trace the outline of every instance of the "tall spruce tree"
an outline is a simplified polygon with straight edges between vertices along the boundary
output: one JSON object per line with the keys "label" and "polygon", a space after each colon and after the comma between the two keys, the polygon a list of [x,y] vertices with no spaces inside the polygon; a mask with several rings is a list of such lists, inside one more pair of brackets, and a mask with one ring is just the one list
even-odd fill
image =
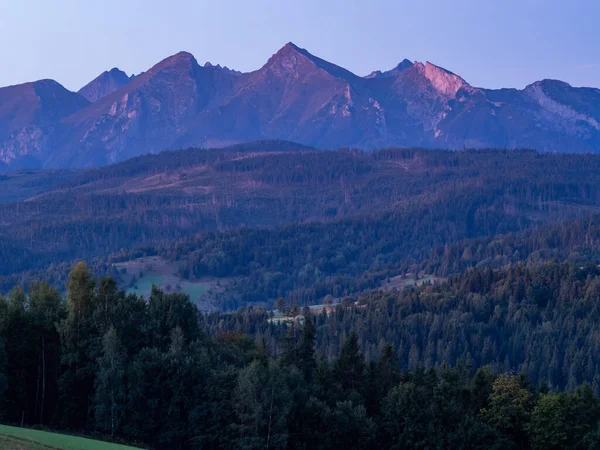
{"label": "tall spruce tree", "polygon": [[362,393],[364,388],[365,362],[358,341],[358,336],[353,330],[348,337],[341,350],[339,357],[336,361],[334,367],[334,372],[336,379],[341,385],[346,392],[353,391]]}
{"label": "tall spruce tree", "polygon": [[81,261],[71,271],[67,288],[66,308],[67,316],[61,323],[59,327],[61,342],[61,362],[62,368],[59,383],[61,407],[61,423],[70,428],[87,428],[90,424],[88,420],[92,406],[90,401],[94,386],[94,378],[97,367],[97,361],[93,360],[90,354],[97,338],[92,319],[95,296],[94,288],[95,284],[88,267]]}
{"label": "tall spruce tree", "polygon": [[313,316],[308,308],[304,312],[304,324],[299,348],[297,353],[298,355],[298,365],[306,381],[311,382],[316,368],[315,349],[316,330]]}

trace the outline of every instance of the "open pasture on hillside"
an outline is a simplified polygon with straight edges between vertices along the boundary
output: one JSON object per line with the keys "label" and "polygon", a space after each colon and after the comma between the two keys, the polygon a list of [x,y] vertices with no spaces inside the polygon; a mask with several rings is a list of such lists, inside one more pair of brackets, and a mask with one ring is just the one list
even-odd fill
{"label": "open pasture on hillside", "polygon": [[211,278],[193,281],[184,279],[179,275],[177,264],[156,256],[139,258],[129,261],[114,264],[119,274],[121,288],[125,288],[127,292],[147,297],[150,295],[153,284],[167,292],[182,292],[188,294],[193,301],[203,310],[216,308],[212,301],[213,294],[219,290],[221,281]]}
{"label": "open pasture on hillside", "polygon": [[428,283],[434,284],[436,283],[443,282],[446,278],[437,277],[423,273],[419,273],[419,277],[415,277],[414,273],[408,273],[395,276],[383,281],[381,287],[384,290],[403,289],[415,286],[421,286]]}
{"label": "open pasture on hillside", "polygon": [[135,450],[135,447],[111,443],[79,437],[24,428],[0,425],[0,448],[14,450],[46,450],[50,449],[63,450]]}

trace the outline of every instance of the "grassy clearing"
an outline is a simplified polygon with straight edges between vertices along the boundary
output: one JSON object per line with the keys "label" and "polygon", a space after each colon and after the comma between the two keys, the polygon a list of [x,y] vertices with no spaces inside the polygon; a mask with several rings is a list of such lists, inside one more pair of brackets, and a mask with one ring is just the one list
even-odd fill
{"label": "grassy clearing", "polygon": [[[211,301],[211,294],[220,289],[216,280],[211,279],[192,281],[181,278],[178,274],[178,265],[156,256],[140,258],[115,264],[119,274],[119,284],[126,289],[128,293],[133,293],[147,298],[150,294],[153,284],[167,292],[182,292],[188,294],[192,301],[196,302],[201,309],[215,309]],[[226,279],[221,281],[226,283]]]}
{"label": "grassy clearing", "polygon": [[64,450],[134,450],[137,448],[135,447],[117,444],[62,434],[46,432],[37,430],[0,425],[0,448],[4,449],[19,450],[45,450],[49,449]]}
{"label": "grassy clearing", "polygon": [[430,275],[421,274],[420,278],[416,279],[414,274],[407,274],[405,275],[399,275],[391,278],[383,282],[381,287],[383,290],[402,289],[409,288],[415,286],[420,286],[426,283],[436,283],[445,281],[443,278],[437,277]]}
{"label": "grassy clearing", "polygon": [[207,293],[211,286],[207,283],[195,283],[184,281],[180,283],[181,288],[181,292],[183,292],[189,295],[191,299],[200,299]]}
{"label": "grassy clearing", "polygon": [[146,297],[150,294],[152,286],[154,285],[162,287],[166,284],[165,277],[159,275],[151,274],[146,274],[139,278],[135,283],[135,284],[127,289],[127,293],[132,293]]}

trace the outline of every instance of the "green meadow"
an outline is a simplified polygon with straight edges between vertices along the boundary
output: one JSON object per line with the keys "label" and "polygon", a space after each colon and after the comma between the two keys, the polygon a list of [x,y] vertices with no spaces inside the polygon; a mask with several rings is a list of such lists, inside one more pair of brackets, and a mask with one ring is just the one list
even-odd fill
{"label": "green meadow", "polygon": [[54,433],[31,429],[0,425],[0,448],[14,450],[42,450],[46,449],[67,450],[135,450],[135,447],[95,440],[69,435]]}

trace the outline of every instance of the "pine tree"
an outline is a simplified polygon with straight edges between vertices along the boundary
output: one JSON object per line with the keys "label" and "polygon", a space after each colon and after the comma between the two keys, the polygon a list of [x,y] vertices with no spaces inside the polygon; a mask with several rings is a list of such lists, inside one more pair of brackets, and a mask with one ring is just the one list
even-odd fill
{"label": "pine tree", "polygon": [[368,372],[369,395],[367,395],[367,406],[370,413],[376,411],[379,407],[381,402],[385,396],[393,387],[397,385],[400,379],[400,370],[398,357],[394,350],[393,345],[389,344],[384,344],[380,357],[376,363],[370,365]]}
{"label": "pine tree", "polygon": [[315,349],[316,330],[313,317],[309,309],[304,315],[304,325],[300,345],[298,351],[298,366],[304,377],[307,382],[311,382],[316,368]]}
{"label": "pine tree", "polygon": [[72,270],[69,276],[66,305],[67,317],[60,323],[59,332],[61,340],[61,358],[62,371],[59,381],[59,386],[61,398],[61,422],[67,426],[80,428],[86,426],[90,409],[90,400],[93,390],[97,362],[91,358],[90,351],[97,337],[93,327],[92,317],[94,304],[94,281],[88,268],[85,263],[79,262]]}
{"label": "pine tree", "polygon": [[343,346],[339,358],[335,361],[334,372],[337,382],[340,383],[344,390],[352,390],[362,392],[364,386],[365,364],[364,358],[360,350],[357,334],[353,331],[349,336]]}

